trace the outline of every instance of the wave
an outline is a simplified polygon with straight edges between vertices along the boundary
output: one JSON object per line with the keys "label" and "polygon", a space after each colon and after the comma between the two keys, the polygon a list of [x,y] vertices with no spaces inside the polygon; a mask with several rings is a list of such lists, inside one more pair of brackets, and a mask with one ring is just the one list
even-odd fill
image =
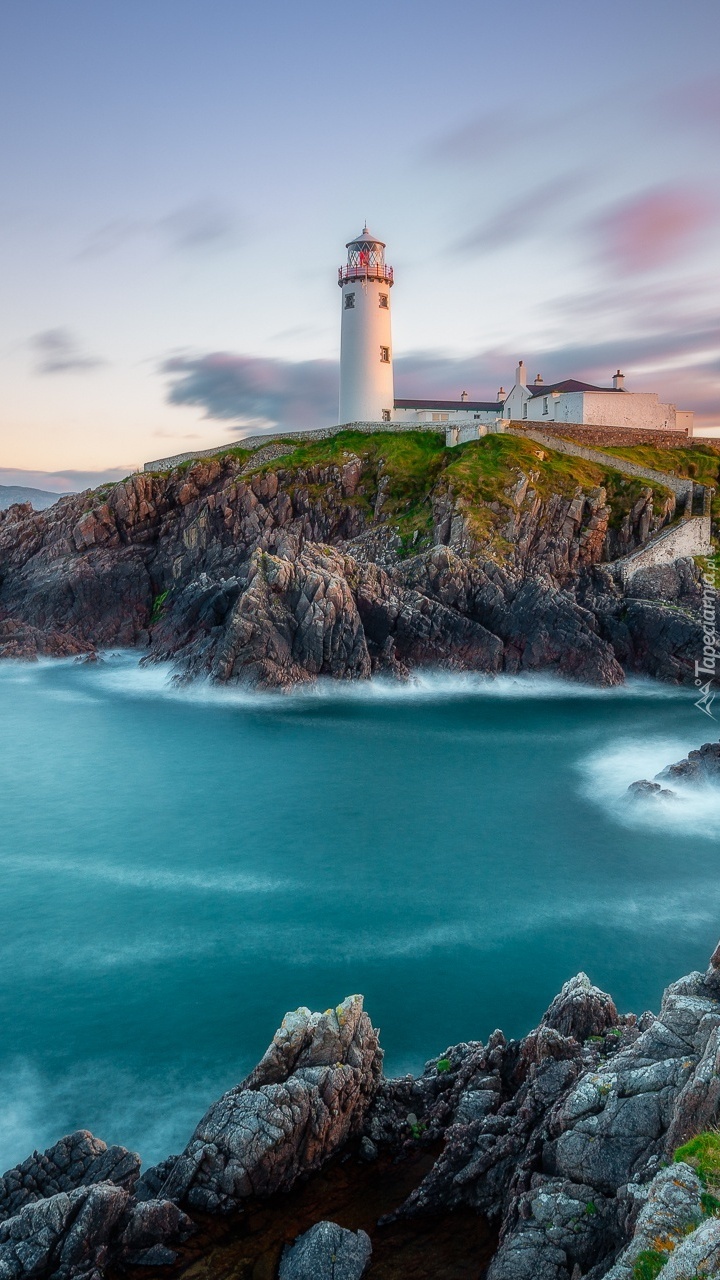
{"label": "wave", "polygon": [[338,681],[325,677],[284,691],[260,691],[239,685],[220,685],[203,678],[187,683],[177,681],[175,667],[170,663],[141,665],[138,659],[125,656],[92,671],[96,685],[114,694],[133,697],[162,697],[189,703],[258,709],[316,705],[320,703],[380,703],[431,702],[468,699],[538,700],[635,699],[675,699],[686,695],[676,687],[637,677],[631,678],[623,685],[609,688],[581,683],[548,674],[488,675],[470,672],[449,672],[437,669],[416,671],[405,681],[379,676],[366,681]]}
{"label": "wave", "polygon": [[86,878],[134,888],[186,893],[190,891],[211,893],[245,895],[295,891],[295,881],[285,878],[275,878],[238,872],[185,872],[152,868],[120,866],[116,864],[51,857],[43,855],[14,855],[0,857],[0,865],[6,870]]}
{"label": "wave", "polygon": [[241,1054],[233,1066],[233,1078],[223,1079],[220,1073],[198,1064],[181,1064],[174,1068],[165,1066],[154,1079],[144,1067],[134,1072],[129,1066],[124,1069],[111,1060],[87,1061],[49,1070],[26,1057],[14,1056],[0,1065],[0,1172],[25,1159],[34,1150],[44,1151],[66,1134],[85,1127],[109,1144],[116,1142],[141,1153],[145,1164],[154,1162],[183,1147],[209,1103],[242,1078],[253,1064]]}

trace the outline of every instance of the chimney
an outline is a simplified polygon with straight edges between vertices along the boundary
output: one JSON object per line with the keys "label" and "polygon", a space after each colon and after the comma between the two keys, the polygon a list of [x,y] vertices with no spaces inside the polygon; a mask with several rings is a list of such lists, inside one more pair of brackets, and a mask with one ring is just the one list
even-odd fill
{"label": "chimney", "polygon": [[543,380],[542,375],[538,374],[535,379],[534,384],[536,386],[543,385]]}
{"label": "chimney", "polygon": [[618,369],[612,380],[613,384],[613,388],[616,390],[624,390],[624,374]]}
{"label": "chimney", "polygon": [[506,394],[503,387],[501,386],[497,394],[497,401],[504,401]]}
{"label": "chimney", "polygon": [[468,395],[467,391],[463,391],[461,394],[460,398],[461,402],[465,403],[468,399]]}
{"label": "chimney", "polygon": [[522,386],[527,386],[527,376],[523,361],[520,359],[516,371],[516,383]]}

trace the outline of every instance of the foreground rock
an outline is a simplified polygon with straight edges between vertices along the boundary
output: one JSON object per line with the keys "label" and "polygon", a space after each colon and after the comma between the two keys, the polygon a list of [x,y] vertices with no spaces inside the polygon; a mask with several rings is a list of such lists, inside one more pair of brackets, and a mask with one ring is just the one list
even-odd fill
{"label": "foreground rock", "polygon": [[21,1280],[25,1277],[52,1277],[58,1280],[69,1280],[73,1277],[97,1277],[106,1265],[130,1263],[138,1265],[153,1265],[173,1262],[178,1255],[167,1244],[183,1242],[194,1230],[191,1221],[172,1203],[137,1206],[132,1196],[122,1187],[110,1182],[101,1182],[31,1201],[0,1225],[0,1276],[5,1280]]}
{"label": "foreground rock", "polygon": [[[404,678],[414,668],[429,666],[493,673],[543,670],[598,684],[617,685],[632,670],[674,681],[690,680],[701,644],[699,572],[690,560],[636,575],[627,596],[601,563],[641,544],[673,514],[674,498],[656,513],[652,491],[643,491],[617,522],[617,497],[601,486],[568,494],[566,478],[557,473],[558,493],[537,487],[538,450],[511,439],[492,447],[508,450],[506,480],[493,479],[495,498],[461,470],[464,454],[439,448],[428,462],[421,449],[405,474],[373,444],[344,451],[337,460],[291,465],[279,459],[266,471],[241,458],[210,459],[167,473],[135,475],[98,491],[62,498],[45,513],[20,505],[0,513],[0,657],[21,658],[89,653],[106,646],[138,647],[152,660],[172,660],[181,674],[281,688],[321,676],[363,679],[378,671]],[[417,467],[427,472],[418,490]]]}
{"label": "foreground rock", "polygon": [[320,1222],[285,1250],[280,1265],[278,1280],[361,1280],[371,1260],[372,1248],[369,1236],[362,1230],[355,1233],[345,1229],[332,1222]]}
{"label": "foreground rock", "polygon": [[266,1054],[248,1078],[213,1105],[198,1126],[184,1152],[175,1161],[165,1162],[160,1172],[150,1171],[145,1180],[147,1187],[158,1187],[163,1196],[205,1212],[229,1211],[248,1198],[289,1189],[298,1177],[317,1169],[360,1131],[367,1111],[380,1082],[382,1058],[377,1031],[373,1029],[360,996],[353,996],[321,1016],[303,1008],[286,1016]]}
{"label": "foreground rock", "polygon": [[[210,1107],[184,1151],[138,1178],[138,1157],[79,1132],[6,1174],[1,1183],[0,1280],[69,1280],[76,1276],[97,1280],[108,1267],[171,1265],[194,1226],[187,1212],[225,1214],[290,1189],[339,1154],[347,1177],[380,1161],[384,1170],[425,1146],[434,1153],[432,1166],[389,1221],[420,1232],[457,1210],[474,1212],[497,1224],[500,1240],[486,1280],[636,1280],[646,1262],[675,1280],[720,1274],[720,1203],[707,1193],[702,1166],[691,1168],[699,1144],[682,1145],[701,1131],[717,1148],[717,1178],[720,1187],[720,1144],[712,1132],[720,1121],[720,944],[706,973],[693,972],[666,989],[659,1014],[620,1015],[612,999],[581,973],[566,983],[535,1029],[519,1041],[495,1031],[487,1042],[462,1042],[429,1062],[420,1078],[382,1079],[378,1036],[356,995],[323,1015],[303,1009],[287,1015],[261,1062],[245,1080]],[[354,1280],[368,1270],[371,1247],[368,1235],[322,1220],[284,1250],[278,1280]]]}
{"label": "foreground rock", "polygon": [[62,1139],[43,1154],[37,1152],[0,1178],[0,1221],[12,1217],[27,1204],[64,1192],[68,1193],[80,1187],[88,1187],[101,1182],[110,1182],[128,1191],[132,1190],[139,1176],[141,1163],[139,1156],[118,1145],[110,1147],[87,1131],[80,1130]]}

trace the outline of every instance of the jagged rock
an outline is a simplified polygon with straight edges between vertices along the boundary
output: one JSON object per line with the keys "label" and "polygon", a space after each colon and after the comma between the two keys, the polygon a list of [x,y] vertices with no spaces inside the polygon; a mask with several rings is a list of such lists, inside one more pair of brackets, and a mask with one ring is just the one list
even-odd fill
{"label": "jagged rock", "polygon": [[162,1189],[162,1196],[208,1212],[228,1211],[249,1197],[288,1189],[299,1176],[318,1168],[352,1136],[358,1134],[380,1079],[382,1058],[378,1037],[362,1007],[362,997],[354,996],[322,1015],[302,1009],[287,1015],[264,1057],[251,1074],[210,1108],[171,1170]]}
{"label": "jagged rock", "polygon": [[663,1271],[663,1280],[699,1280],[720,1275],[720,1221],[713,1218],[703,1223],[683,1240],[669,1257]]}
{"label": "jagged rock", "polygon": [[373,1248],[369,1237],[362,1229],[355,1233],[345,1229],[332,1222],[325,1221],[317,1224],[284,1250],[278,1274],[278,1280],[359,1280],[365,1273],[370,1261]]}
{"label": "jagged rock", "polygon": [[563,1036],[573,1038],[582,1043],[589,1037],[603,1034],[606,1030],[618,1026],[619,1019],[616,1007],[611,997],[592,984],[586,974],[582,972],[563,985],[560,993],[552,1002],[542,1020],[541,1027],[551,1028]]}
{"label": "jagged rock", "polygon": [[707,783],[720,783],[720,742],[711,742],[703,744],[698,750],[690,751],[685,759],[667,767],[656,775],[656,780],[689,783],[696,785]]}
{"label": "jagged rock", "polygon": [[[633,1280],[637,1258],[645,1251],[658,1251],[658,1245],[671,1258],[689,1230],[693,1230],[703,1217],[701,1198],[703,1187],[695,1172],[687,1164],[675,1163],[657,1174],[647,1189],[647,1194],[636,1223],[632,1241],[605,1275],[605,1280]],[[688,1274],[696,1274],[694,1268]]]}
{"label": "jagged rock", "polygon": [[110,1183],[98,1183],[91,1187],[82,1187],[68,1193],[61,1192],[46,1199],[26,1204],[16,1215],[0,1224],[0,1275],[3,1280],[22,1280],[23,1276],[41,1278],[51,1275],[58,1280],[66,1280],[79,1275],[90,1276],[106,1262],[113,1234],[125,1210],[129,1195],[123,1188]]}
{"label": "jagged rock", "polygon": [[710,783],[720,784],[720,742],[703,744],[698,750],[690,751],[685,759],[667,767],[657,774],[654,781],[644,779],[633,783],[628,788],[628,793],[636,799],[665,799],[670,798],[677,799],[677,794],[670,789],[663,788],[660,784],[664,781],[694,785],[702,785]]}
{"label": "jagged rock", "polygon": [[503,1239],[489,1269],[487,1280],[533,1280],[537,1276],[547,1276],[557,1280],[569,1280],[576,1269],[583,1276],[592,1265],[615,1253],[617,1226],[614,1206],[590,1187],[535,1175],[530,1190],[523,1193],[517,1202],[517,1227]]}
{"label": "jagged rock", "polygon": [[140,1157],[121,1146],[109,1146],[86,1130],[79,1130],[63,1138],[42,1154],[35,1152],[22,1163],[5,1173],[0,1180],[0,1221],[14,1216],[26,1204],[80,1187],[102,1182],[110,1182],[128,1190],[132,1189],[139,1176]]}
{"label": "jagged rock", "polygon": [[[700,1222],[702,1187],[693,1171],[672,1161],[676,1147],[695,1131],[715,1127],[720,1117],[720,944],[706,973],[692,972],[666,988],[658,1016],[618,1016],[614,1003],[582,973],[566,983],[535,1030],[518,1042],[494,1032],[487,1042],[460,1043],[426,1064],[423,1076],[380,1081],[382,1052],[359,996],[322,1015],[301,1009],[287,1016],[263,1058],[245,1080],[211,1107],[184,1152],[137,1178],[137,1159],[121,1148],[108,1148],[82,1131],[10,1171],[2,1181],[6,1218],[0,1225],[0,1280],[101,1280],[105,1266],[168,1265],[193,1225],[179,1205],[217,1213],[288,1188],[355,1139],[347,1156],[364,1160],[445,1139],[434,1165],[399,1211],[405,1219],[470,1206],[500,1224],[500,1241],[487,1280],[628,1280],[648,1240],[668,1242],[665,1274],[678,1279],[720,1266],[719,1221]],[[335,1255],[335,1279],[350,1237],[349,1275],[361,1274],[370,1257],[361,1237],[324,1222],[285,1252],[280,1277],[325,1275],[326,1245]],[[58,1191],[58,1176],[82,1185]]]}
{"label": "jagged rock", "polygon": [[407,537],[401,522],[408,512],[380,458],[354,444],[336,461],[256,470],[269,455],[203,460],[164,474],[143,473],[101,490],[64,497],[43,513],[16,506],[0,513],[0,657],[83,654],[114,644],[147,649],[149,660],[174,660],[180,674],[282,687],[320,676],[363,679],[378,671],[404,678],[413,667],[428,665],[491,673],[546,670],[599,684],[620,684],[624,668],[678,681],[692,679],[703,632],[697,617],[698,573],[690,561],[667,580],[672,610],[656,599],[627,598],[597,562],[616,551],[628,551],[663,522],[668,512],[656,517],[646,494],[614,529],[604,488],[541,497],[532,484],[532,470],[513,465],[514,477],[502,499],[488,502],[448,479],[449,458],[440,453],[429,493],[423,496],[429,525]]}
{"label": "jagged rock", "polygon": [[160,1265],[175,1260],[176,1253],[167,1247],[167,1242],[183,1242],[196,1230],[190,1218],[171,1201],[147,1200],[133,1205],[118,1245],[123,1261],[136,1265]]}

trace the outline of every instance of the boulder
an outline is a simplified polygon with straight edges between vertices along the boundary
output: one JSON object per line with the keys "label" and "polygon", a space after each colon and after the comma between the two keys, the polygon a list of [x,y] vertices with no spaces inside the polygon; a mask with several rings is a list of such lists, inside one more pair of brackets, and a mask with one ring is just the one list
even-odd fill
{"label": "boulder", "polygon": [[86,1130],[79,1130],[61,1139],[44,1153],[35,1152],[21,1164],[6,1172],[0,1179],[0,1221],[12,1217],[26,1204],[80,1187],[102,1182],[109,1182],[131,1191],[139,1176],[140,1157],[121,1146],[109,1146]]}
{"label": "boulder", "polygon": [[0,1275],[3,1280],[20,1280],[31,1276],[38,1280],[51,1275],[58,1280],[66,1280],[79,1275],[91,1275],[107,1261],[113,1236],[128,1203],[128,1192],[112,1183],[99,1183],[26,1204],[16,1215],[0,1224]]}
{"label": "boulder", "polygon": [[581,1043],[591,1036],[601,1035],[607,1030],[618,1025],[618,1014],[615,1004],[609,995],[593,985],[585,973],[581,972],[562,986],[560,993],[551,1003],[541,1022],[541,1027],[551,1028],[563,1036],[572,1038]]}
{"label": "boulder", "polygon": [[359,1132],[380,1080],[382,1057],[377,1034],[363,1010],[362,996],[353,996],[321,1015],[303,1008],[287,1015],[262,1060],[250,1075],[211,1106],[171,1169],[161,1190],[162,1197],[211,1213],[232,1210],[249,1197],[289,1189],[298,1177],[317,1168]]}
{"label": "boulder", "polygon": [[[643,1253],[654,1252],[674,1259],[677,1248],[701,1220],[703,1211],[701,1201],[703,1187],[696,1173],[688,1165],[676,1163],[658,1173],[645,1191],[644,1202],[639,1214],[631,1242],[606,1274],[603,1280],[634,1280],[638,1259]],[[697,1269],[693,1268],[686,1275],[694,1275]],[[669,1272],[663,1269],[663,1280]]]}
{"label": "boulder", "polygon": [[332,1222],[325,1221],[317,1224],[284,1250],[278,1274],[278,1280],[359,1280],[365,1274],[371,1258],[372,1248],[369,1236],[361,1229],[356,1233],[345,1229]]}

